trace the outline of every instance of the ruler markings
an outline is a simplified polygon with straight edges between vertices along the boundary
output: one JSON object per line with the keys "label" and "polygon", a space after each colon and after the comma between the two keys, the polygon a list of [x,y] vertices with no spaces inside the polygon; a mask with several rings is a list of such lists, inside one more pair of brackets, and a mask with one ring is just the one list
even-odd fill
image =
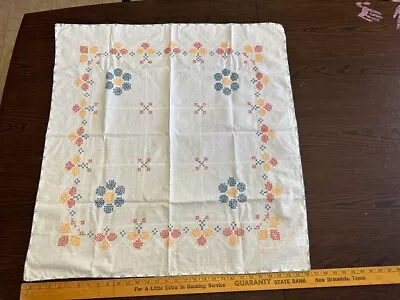
{"label": "ruler markings", "polygon": [[82,280],[27,283],[21,284],[21,300],[95,299],[100,298],[125,297],[205,293],[266,290],[312,288],[347,286],[356,286],[386,284],[400,284],[400,266],[388,266],[386,267],[365,267],[330,269],[312,270],[308,272],[294,272],[224,275],[199,275],[141,278],[131,278]]}

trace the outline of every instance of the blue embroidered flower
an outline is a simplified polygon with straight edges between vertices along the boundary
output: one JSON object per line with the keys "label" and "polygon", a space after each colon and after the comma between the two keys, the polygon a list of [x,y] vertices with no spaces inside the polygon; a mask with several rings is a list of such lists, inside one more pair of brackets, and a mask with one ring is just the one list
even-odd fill
{"label": "blue embroidered flower", "polygon": [[235,209],[239,203],[247,202],[247,197],[244,193],[246,190],[246,186],[243,182],[239,182],[236,178],[232,177],[228,177],[227,183],[223,183],[219,184],[218,189],[220,193],[219,200],[222,203],[228,203],[229,207],[233,209]]}
{"label": "blue embroidered flower", "polygon": [[106,75],[106,81],[105,88],[108,89],[112,89],[114,94],[118,96],[122,94],[123,91],[127,91],[131,89],[131,83],[129,82],[132,78],[131,74],[129,73],[123,73],[123,72],[120,68],[116,68],[113,72],[107,72]]}
{"label": "blue embroidered flower", "polygon": [[214,88],[218,91],[222,91],[225,95],[229,95],[234,91],[238,90],[240,86],[238,82],[237,82],[239,79],[239,75],[234,72],[229,71],[231,70],[224,68],[220,73],[216,73],[214,74],[214,78],[216,81]]}
{"label": "blue embroidered flower", "polygon": [[124,200],[122,196],[125,192],[125,186],[117,186],[115,180],[110,180],[103,186],[99,186],[96,190],[97,199],[95,201],[96,207],[103,207],[103,210],[107,213],[111,213],[115,207],[120,207],[124,204]]}

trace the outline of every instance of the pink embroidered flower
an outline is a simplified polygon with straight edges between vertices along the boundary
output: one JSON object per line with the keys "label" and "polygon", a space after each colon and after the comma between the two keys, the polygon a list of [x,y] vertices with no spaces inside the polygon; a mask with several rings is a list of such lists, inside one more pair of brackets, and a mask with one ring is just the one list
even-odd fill
{"label": "pink embroidered flower", "polygon": [[89,136],[85,131],[83,127],[79,127],[76,132],[71,132],[68,136],[68,138],[72,141],[74,141],[77,146],[81,146],[82,145],[84,140],[86,140]]}
{"label": "pink embroidered flower", "polygon": [[168,246],[172,246],[174,242],[174,239],[176,239],[181,236],[181,233],[179,229],[170,228],[161,231],[160,234],[161,237],[166,240],[166,245]]}
{"label": "pink embroidered flower", "polygon": [[264,75],[260,72],[257,72],[255,77],[257,78],[252,82],[255,82],[256,86],[257,89],[261,91],[263,89],[264,85],[268,83],[268,77]]}
{"label": "pink embroidered flower", "polygon": [[172,57],[173,57],[178,54],[182,52],[181,51],[176,45],[174,42],[170,41],[167,48],[164,49],[164,53],[167,54],[168,54]]}
{"label": "pink embroidered flower", "polygon": [[134,241],[133,246],[134,248],[139,249],[143,246],[143,244],[142,240],[138,239]]}
{"label": "pink embroidered flower", "polygon": [[243,228],[239,228],[235,227],[237,226],[235,222],[233,222],[231,227],[226,227],[223,231],[224,236],[228,237],[228,242],[233,246],[237,244],[239,240],[239,237],[241,237],[244,235],[244,231]]}
{"label": "pink embroidered flower", "polygon": [[260,130],[259,135],[261,136],[261,140],[263,143],[267,143],[270,137],[273,137],[275,134],[275,132],[269,128],[266,124],[262,124],[260,128]]}
{"label": "pink embroidered flower", "polygon": [[206,236],[201,236],[197,239],[197,243],[202,246],[206,244],[207,240],[205,237]]}
{"label": "pink embroidered flower", "polygon": [[117,234],[113,232],[109,233],[105,232],[107,233],[97,233],[95,236],[95,240],[100,243],[100,248],[102,248],[104,250],[108,250],[110,246],[110,243],[116,240],[117,236]]}
{"label": "pink embroidered flower", "polygon": [[226,42],[222,42],[224,43],[221,43],[219,48],[216,49],[216,53],[219,55],[220,55],[225,59],[229,57],[233,52],[232,48],[230,48],[228,43]]}
{"label": "pink embroidered flower", "polygon": [[128,52],[128,50],[127,49],[123,47],[121,43],[115,43],[113,48],[110,49],[110,53],[113,55],[115,55],[117,59],[120,59],[122,56],[127,54]]}
{"label": "pink embroidered flower", "polygon": [[71,207],[75,206],[77,200],[81,199],[81,195],[77,193],[77,189],[76,187],[72,187],[67,191],[69,192],[62,193],[59,198],[61,202],[66,204],[68,207],[69,208],[73,208]]}
{"label": "pink embroidered flower", "polygon": [[273,185],[270,181],[266,181],[264,185],[265,185],[265,191],[264,189],[261,193],[266,196],[266,197],[269,202],[272,202],[275,198],[276,197],[280,196],[282,193],[281,189],[279,187],[275,187],[275,189]]}
{"label": "pink embroidered flower", "polygon": [[89,87],[89,84],[93,84],[94,82],[94,81],[90,79],[90,77],[88,73],[86,73],[79,77],[75,80],[75,84],[80,87],[83,91],[87,91]]}

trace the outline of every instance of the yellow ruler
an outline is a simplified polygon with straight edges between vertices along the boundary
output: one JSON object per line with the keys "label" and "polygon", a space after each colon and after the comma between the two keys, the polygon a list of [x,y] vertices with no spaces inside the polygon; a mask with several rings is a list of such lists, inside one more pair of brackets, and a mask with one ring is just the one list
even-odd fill
{"label": "yellow ruler", "polygon": [[32,283],[24,283],[21,287],[21,300],[91,299],[102,298],[125,297],[184,294],[209,293],[243,291],[312,288],[371,285],[400,284],[400,266],[386,266],[380,267],[340,268],[336,269],[319,269],[306,272],[294,272],[272,273],[237,275],[205,275],[139,278],[70,281],[59,281]]}

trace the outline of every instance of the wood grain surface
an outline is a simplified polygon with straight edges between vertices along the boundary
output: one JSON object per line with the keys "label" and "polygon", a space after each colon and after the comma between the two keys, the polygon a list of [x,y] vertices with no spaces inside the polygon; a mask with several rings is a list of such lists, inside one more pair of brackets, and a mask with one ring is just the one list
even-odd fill
{"label": "wood grain surface", "polygon": [[[396,4],[386,1],[374,1],[371,6],[383,13],[384,19],[378,23],[370,23],[356,16],[361,10],[351,1],[338,0],[330,1],[306,0],[302,1],[222,0],[202,0],[190,1],[164,0],[121,3],[59,10],[25,15],[17,40],[8,75],[0,112],[0,299],[17,299],[28,245],[51,99],[54,58],[54,23],[128,23],[133,24],[179,22],[280,22],[286,30],[288,53],[299,134],[306,191],[312,268],[400,265],[400,31],[396,31],[396,22],[392,17]],[[180,296],[175,299],[308,299],[399,299],[400,286],[375,286],[368,287],[337,288]],[[154,297],[162,300],[171,297]]]}

